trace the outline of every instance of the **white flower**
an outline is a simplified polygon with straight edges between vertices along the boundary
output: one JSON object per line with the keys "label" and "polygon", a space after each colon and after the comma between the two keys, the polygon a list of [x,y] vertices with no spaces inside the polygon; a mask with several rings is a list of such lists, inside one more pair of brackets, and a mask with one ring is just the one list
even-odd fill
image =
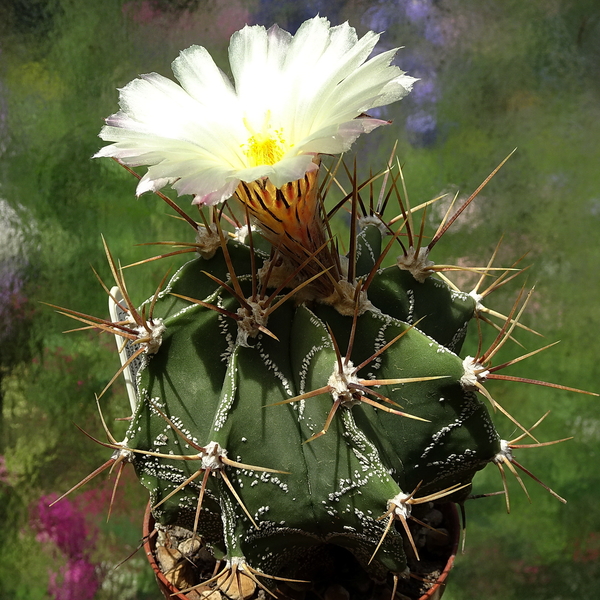
{"label": "white flower", "polygon": [[261,26],[246,26],[231,37],[229,58],[235,86],[218,67],[204,47],[193,46],[183,51],[172,64],[173,71],[181,86],[156,73],[143,75],[120,90],[120,111],[108,118],[99,136],[105,141],[116,142],[99,150],[95,157],[113,157],[130,166],[148,165],[149,169],[137,186],[137,195],[170,184],[180,194],[194,194],[196,203],[213,204],[230,198],[241,181],[250,182],[267,177],[276,188],[303,177],[305,173],[319,168],[313,160],[319,153],[334,154],[346,151],[361,133],[368,132],[387,122],[362,115],[366,111],[398,100],[409,92],[415,80],[390,63],[395,54],[395,49],[368,59],[380,36],[371,31],[359,40],[354,29],[347,24],[331,27],[327,19],[316,17],[305,22],[293,36],[275,25],[268,30]]}

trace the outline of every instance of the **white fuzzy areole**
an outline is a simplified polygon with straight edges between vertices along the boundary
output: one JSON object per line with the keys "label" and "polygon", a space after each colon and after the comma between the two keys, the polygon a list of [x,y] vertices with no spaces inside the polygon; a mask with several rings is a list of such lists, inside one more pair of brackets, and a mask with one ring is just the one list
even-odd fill
{"label": "white fuzzy areole", "polygon": [[205,446],[203,450],[198,453],[198,455],[201,459],[203,469],[218,470],[223,468],[222,458],[227,456],[227,452],[226,449],[222,448],[218,442],[211,441],[210,443]]}
{"label": "white fuzzy areole", "polygon": [[119,449],[115,449],[111,457],[112,459],[119,460],[119,459],[125,462],[133,462],[134,458],[134,452],[127,447],[125,441],[118,443],[120,447]]}
{"label": "white fuzzy areole", "polygon": [[356,375],[353,363],[350,361],[342,365],[342,371],[340,374],[339,363],[336,361],[332,375],[328,378],[328,385],[332,388],[331,393],[335,401],[340,400],[343,405],[347,406],[351,406],[360,401],[354,398],[353,393],[349,388],[349,384],[359,384],[359,380]]}
{"label": "white fuzzy areole", "polygon": [[[337,282],[335,291],[328,297],[321,300],[324,304],[332,305],[342,316],[353,316],[357,310],[359,316],[368,311],[374,311],[376,310],[372,303],[368,300],[367,294],[364,290],[359,293],[357,303],[355,301],[357,284],[353,284],[345,280],[341,280]],[[357,304],[358,302],[358,312],[357,309]]]}
{"label": "white fuzzy areole", "polygon": [[507,460],[512,462],[513,458],[512,450],[509,446],[509,442],[506,440],[500,440],[500,444],[501,448],[500,452],[497,453],[493,459],[494,464],[502,464]]}
{"label": "white fuzzy areole", "polygon": [[198,244],[197,251],[201,257],[207,260],[212,258],[221,245],[221,241],[216,224],[213,224],[208,227],[198,226],[196,234],[196,243]]}
{"label": "white fuzzy areole", "polygon": [[485,381],[490,373],[480,362],[476,361],[474,357],[468,356],[463,360],[463,365],[464,373],[460,380],[462,387],[470,390],[477,389],[478,385],[479,384]]}
{"label": "white fuzzy areole", "polygon": [[392,513],[394,517],[408,519],[411,515],[412,509],[412,505],[407,502],[411,499],[410,495],[401,492],[387,502],[388,509],[394,507]]}
{"label": "white fuzzy areole", "polygon": [[419,249],[418,254],[413,245],[407,249],[407,254],[399,256],[396,261],[399,268],[409,271],[418,283],[423,283],[432,273],[431,267],[433,267],[435,263],[432,261],[428,260],[429,252],[429,247],[423,247]]}
{"label": "white fuzzy areole", "polygon": [[241,318],[237,322],[238,328],[237,339],[236,343],[245,347],[249,347],[248,338],[253,338],[257,336],[260,330],[260,326],[265,327],[268,321],[265,309],[260,302],[255,302],[248,298],[246,301],[251,308],[251,312],[245,307],[240,307],[237,311],[237,315]]}
{"label": "white fuzzy areole", "polygon": [[147,354],[156,354],[158,351],[162,343],[162,337],[166,329],[162,318],[158,318],[146,322],[146,327],[141,326],[136,329],[139,337],[139,339],[144,339],[144,341],[141,345],[145,350]]}

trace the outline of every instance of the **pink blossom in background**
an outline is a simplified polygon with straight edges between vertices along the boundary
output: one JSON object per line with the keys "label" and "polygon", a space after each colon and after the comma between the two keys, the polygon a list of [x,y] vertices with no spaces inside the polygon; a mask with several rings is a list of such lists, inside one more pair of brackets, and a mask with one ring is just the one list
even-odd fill
{"label": "pink blossom in background", "polygon": [[92,600],[100,585],[95,565],[91,561],[88,555],[94,544],[96,536],[91,533],[85,521],[84,511],[80,510],[67,497],[52,506],[49,506],[58,496],[54,494],[41,497],[32,513],[31,524],[37,532],[37,541],[52,544],[67,560],[66,564],[49,573],[48,593],[55,600]]}
{"label": "pink blossom in background", "polygon": [[[112,476],[104,478],[100,477],[95,480],[93,485],[86,488],[73,497],[72,502],[76,509],[82,514],[95,519],[106,520],[115,482],[116,472]],[[112,510],[113,515],[119,514],[123,515],[131,514],[139,515],[139,506],[130,500],[125,490],[130,489],[140,490],[140,485],[133,468],[126,467],[121,474],[118,487],[113,501]]]}
{"label": "pink blossom in background", "polygon": [[203,11],[197,11],[173,8],[169,10],[162,8],[159,3],[148,0],[129,0],[123,4],[122,9],[123,14],[137,24],[144,27],[160,27],[163,39],[173,36],[177,37],[177,47],[182,49],[192,44],[209,45],[215,42],[228,40],[231,35],[246,24],[251,22],[251,16],[249,10],[238,0],[217,0]]}
{"label": "pink blossom in background", "polygon": [[94,597],[100,585],[95,566],[86,559],[78,559],[74,560],[69,560],[66,565],[61,568],[59,573],[50,573],[48,590],[50,595],[56,600],[92,600]]}
{"label": "pink blossom in background", "polygon": [[54,505],[49,505],[59,496],[53,495],[40,497],[35,511],[34,520],[34,526],[38,531],[37,539],[41,542],[53,542],[61,552],[71,559],[76,559],[82,557],[86,550],[90,548],[93,542],[89,537],[88,529],[82,512],[78,511],[71,501],[67,497]]}
{"label": "pink blossom in background", "polygon": [[218,2],[217,9],[218,13],[214,31],[216,39],[228,39],[235,32],[251,20],[249,10],[240,3],[236,2]]}
{"label": "pink blossom in background", "polygon": [[135,22],[141,24],[147,24],[151,23],[162,16],[163,12],[149,0],[142,0],[141,2],[133,1],[134,2],[129,2],[123,5],[123,12],[127,14]]}
{"label": "pink blossom in background", "polygon": [[6,466],[6,460],[4,456],[0,454],[0,483],[10,485],[10,476],[8,472],[8,470]]}
{"label": "pink blossom in background", "polygon": [[573,561],[579,563],[597,563],[600,558],[600,532],[590,532],[586,538],[580,538],[575,541],[575,549],[573,555]]}

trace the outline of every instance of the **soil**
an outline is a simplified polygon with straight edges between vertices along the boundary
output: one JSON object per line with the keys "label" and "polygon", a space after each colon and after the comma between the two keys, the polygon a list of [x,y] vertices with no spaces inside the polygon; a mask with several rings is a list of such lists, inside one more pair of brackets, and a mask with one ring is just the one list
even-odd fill
{"label": "soil", "polygon": [[[316,549],[309,560],[297,566],[303,578],[309,578],[314,583],[308,584],[277,581],[277,588],[271,588],[272,580],[262,580],[270,590],[265,591],[243,572],[238,572],[234,578],[228,572],[217,577],[224,565],[215,559],[199,539],[193,539],[189,530],[178,527],[155,527],[148,510],[149,522],[144,522],[150,535],[146,550],[156,557],[155,571],[166,597],[173,598],[174,592],[180,600],[269,600],[272,594],[280,600],[391,600],[394,582],[391,574],[386,582],[373,582],[348,551],[337,546],[324,544]],[[419,600],[430,591],[443,573],[443,580],[452,564],[458,543],[459,528],[456,510],[453,504],[435,505],[431,504],[416,506],[413,514],[421,523],[411,519],[409,525],[421,560],[417,560],[407,540],[406,551],[411,575],[398,579],[395,600]],[[443,587],[434,598],[441,598]]]}

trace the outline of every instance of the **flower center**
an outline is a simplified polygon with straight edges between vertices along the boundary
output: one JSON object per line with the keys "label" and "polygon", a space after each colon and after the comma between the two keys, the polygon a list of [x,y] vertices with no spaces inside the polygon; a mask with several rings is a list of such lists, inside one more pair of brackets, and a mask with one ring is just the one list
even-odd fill
{"label": "flower center", "polygon": [[262,133],[253,135],[249,138],[247,143],[243,146],[245,154],[248,156],[251,167],[263,165],[272,165],[281,160],[285,152],[285,141],[280,130],[275,130],[266,135]]}

